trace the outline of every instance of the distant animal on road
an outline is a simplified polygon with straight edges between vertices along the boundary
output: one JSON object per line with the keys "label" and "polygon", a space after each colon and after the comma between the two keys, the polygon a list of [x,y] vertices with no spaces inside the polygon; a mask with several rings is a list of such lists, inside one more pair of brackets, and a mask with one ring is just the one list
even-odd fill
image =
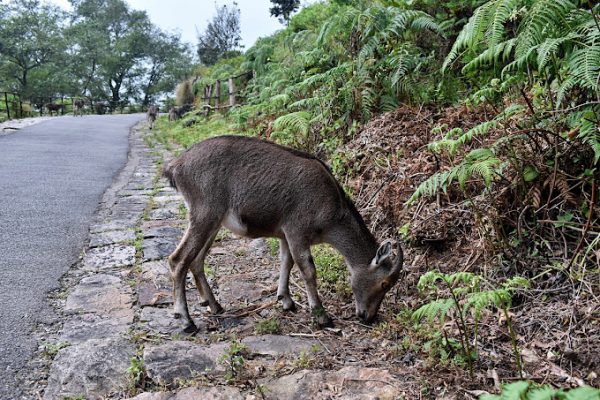
{"label": "distant animal on road", "polygon": [[62,112],[64,109],[64,105],[60,104],[50,103],[46,103],[45,106],[51,117],[53,114],[53,112],[56,113],[57,116],[60,110]]}
{"label": "distant animal on road", "polygon": [[104,102],[96,102],[94,105],[94,107],[96,114],[100,115],[104,115],[106,112],[107,104]]}
{"label": "distant animal on road", "polygon": [[73,102],[73,112],[74,116],[78,116],[76,115],[82,116],[83,112],[84,104],[85,104],[83,99],[75,99]]}
{"label": "distant animal on road", "polygon": [[186,273],[191,269],[203,304],[208,304],[213,313],[220,313],[222,308],[215,298],[208,284],[204,271],[204,260],[221,226],[225,227],[237,235],[248,237],[274,237],[280,240],[281,263],[277,294],[285,310],[292,310],[296,307],[289,290],[289,275],[294,264],[298,265],[306,285],[309,306],[319,327],[331,325],[331,320],[323,308],[317,289],[315,264],[310,249],[311,244],[329,243],[344,256],[349,269],[357,316],[365,322],[373,322],[385,294],[397,283],[403,262],[403,253],[399,243],[396,257],[392,257],[392,247],[389,241],[380,246],[367,227],[352,201],[323,162],[310,154],[254,138],[239,136],[220,136],[200,142],[164,167],[163,174],[183,196],[189,209],[189,225],[183,238],[169,259],[173,282],[174,312],[176,318],[183,318],[185,332],[191,332],[196,329],[188,309],[185,292]]}
{"label": "distant animal on road", "polygon": [[151,105],[148,109],[147,114],[147,121],[149,125],[149,129],[153,129],[154,124],[156,119],[159,112],[159,107],[155,105]]}

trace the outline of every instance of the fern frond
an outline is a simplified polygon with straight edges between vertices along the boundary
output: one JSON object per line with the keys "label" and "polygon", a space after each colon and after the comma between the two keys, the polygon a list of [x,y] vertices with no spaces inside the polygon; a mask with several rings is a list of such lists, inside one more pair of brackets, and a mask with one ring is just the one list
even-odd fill
{"label": "fern frond", "polygon": [[439,190],[446,191],[448,179],[450,172],[446,171],[447,172],[440,172],[436,173],[420,184],[410,198],[406,201],[406,205],[409,206],[413,204],[417,200],[422,197],[432,196],[438,193]]}
{"label": "fern frond", "polygon": [[303,136],[307,136],[310,128],[310,120],[311,116],[308,112],[300,111],[281,116],[273,122],[273,129],[277,131],[282,131],[288,129],[299,134]]}
{"label": "fern frond", "polygon": [[442,325],[449,311],[455,304],[453,299],[449,298],[447,299],[443,299],[435,300],[422,306],[412,313],[412,318],[416,321],[420,321],[425,318],[431,323],[437,316],[439,319],[439,323]]}

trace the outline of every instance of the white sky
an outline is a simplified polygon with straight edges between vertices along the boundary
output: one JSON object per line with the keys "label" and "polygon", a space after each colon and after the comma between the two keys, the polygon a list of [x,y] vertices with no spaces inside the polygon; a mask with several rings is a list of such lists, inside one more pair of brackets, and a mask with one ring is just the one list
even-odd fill
{"label": "white sky", "polygon": [[[181,34],[182,40],[195,46],[197,42],[197,31],[203,32],[209,20],[211,20],[215,12],[215,0],[126,0],[133,9],[146,10],[152,22],[164,30]],[[275,18],[270,16],[269,8],[271,4],[269,0],[237,0],[241,13],[241,29],[242,43],[246,49],[252,46],[258,38],[269,35],[284,26]],[[68,0],[46,0],[69,10],[70,6]],[[232,4],[232,0],[216,0],[216,4]],[[317,0],[308,0],[301,3],[312,3]]]}

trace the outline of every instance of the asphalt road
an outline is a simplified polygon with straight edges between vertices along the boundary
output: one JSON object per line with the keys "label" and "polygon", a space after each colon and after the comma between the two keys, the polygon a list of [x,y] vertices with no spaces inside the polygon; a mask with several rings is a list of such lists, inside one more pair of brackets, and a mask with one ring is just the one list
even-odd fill
{"label": "asphalt road", "polygon": [[78,258],[85,242],[90,222],[103,193],[127,160],[129,128],[145,117],[141,114],[133,115],[63,117],[39,123],[6,136],[0,136],[0,399],[19,399],[22,395],[16,379],[26,373],[26,366],[36,345],[31,333],[34,323],[52,318],[52,311],[47,302],[47,292],[58,287],[58,280]]}

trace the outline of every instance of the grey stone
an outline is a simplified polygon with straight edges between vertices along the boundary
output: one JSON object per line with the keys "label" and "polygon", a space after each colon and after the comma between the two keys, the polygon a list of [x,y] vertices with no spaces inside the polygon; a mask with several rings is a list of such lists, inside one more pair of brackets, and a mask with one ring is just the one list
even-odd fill
{"label": "grey stone", "polygon": [[144,239],[143,244],[143,261],[149,261],[162,259],[167,257],[175,250],[177,246],[178,240],[171,238],[153,238],[149,239]]}
{"label": "grey stone", "polygon": [[217,276],[219,289],[219,297],[221,301],[236,307],[245,302],[253,302],[262,297],[263,288],[260,283],[267,282],[269,281],[257,281],[254,273],[240,273],[238,274],[221,275]]}
{"label": "grey stone", "polygon": [[155,346],[146,346],[143,354],[144,364],[149,377],[159,384],[170,384],[176,379],[180,378],[185,379],[204,374],[219,375],[225,372],[224,366],[219,363],[219,359],[223,354],[228,345],[227,343],[219,343],[208,346],[198,344],[188,341],[175,341]]}
{"label": "grey stone", "polygon": [[99,274],[82,279],[69,296],[66,301],[65,308],[65,312],[79,312],[94,313],[102,315],[109,315],[112,317],[123,317],[128,316],[131,311],[132,292],[130,287],[126,285],[117,277],[111,275]]}
{"label": "grey stone", "polygon": [[72,315],[64,324],[61,335],[60,341],[67,342],[73,344],[81,343],[93,339],[104,339],[113,338],[126,333],[133,322],[134,318],[133,308],[128,310],[121,310],[118,317],[111,315],[107,316],[89,313],[79,315]]}
{"label": "grey stone", "polygon": [[149,189],[136,189],[138,190],[132,189],[125,189],[118,192],[118,196],[124,197],[131,196],[146,195],[150,195],[153,191]]}
{"label": "grey stone", "polygon": [[168,220],[179,219],[180,215],[179,214],[179,208],[176,206],[169,206],[171,207],[160,208],[149,211],[149,218],[152,220]]}
{"label": "grey stone", "polygon": [[183,233],[181,229],[173,227],[168,225],[162,226],[157,226],[144,231],[144,238],[156,238],[158,237],[173,238],[177,240],[180,239]]}
{"label": "grey stone", "polygon": [[48,380],[48,385],[44,394],[44,400],[51,400],[83,396],[89,400],[100,399],[117,390],[122,390],[127,383],[127,375],[126,371],[130,364],[130,360],[135,354],[135,346],[122,338],[117,338],[108,340],[90,340],[78,345],[67,347],[60,350],[51,367]]}
{"label": "grey stone", "polygon": [[135,231],[131,229],[125,229],[127,230],[106,231],[93,234],[90,237],[90,242],[89,247],[93,248],[112,244],[116,244],[135,240]]}
{"label": "grey stone", "polygon": [[110,245],[106,246],[89,249],[83,257],[83,270],[99,271],[128,266],[132,266],[135,262],[135,250],[134,246],[126,245]]}
{"label": "grey stone", "polygon": [[128,400],[209,400],[244,400],[238,389],[231,387],[218,386],[216,387],[204,387],[194,388],[192,387],[183,389],[175,393],[171,392],[143,393]]}
{"label": "grey stone", "polygon": [[119,203],[123,202],[131,204],[146,204],[149,200],[150,197],[147,195],[139,193],[140,191],[137,193],[125,196],[120,193],[119,194],[120,196]]}
{"label": "grey stone", "polygon": [[113,219],[100,223],[94,224],[90,226],[90,232],[91,234],[109,231],[122,230],[132,228],[136,221],[130,223],[129,220],[118,220]]}
{"label": "grey stone", "polygon": [[169,268],[165,260],[161,260],[159,261],[151,261],[142,263],[141,268],[141,274],[142,280],[146,280],[154,282],[161,282],[170,283],[171,281]]}
{"label": "grey stone", "polygon": [[270,335],[254,336],[249,336],[241,340],[242,344],[246,345],[249,351],[256,354],[265,355],[276,357],[286,354],[299,354],[302,352],[310,352],[315,345],[319,345],[317,341],[309,339],[280,335]]}
{"label": "grey stone", "polygon": [[273,381],[263,380],[258,382],[266,386],[265,398],[269,400],[276,399],[303,400],[307,399],[316,400],[334,399],[361,400],[394,400],[400,398],[402,393],[394,383],[397,379],[386,370],[373,368],[346,367],[340,370],[332,372],[322,371],[303,371],[282,377]]}
{"label": "grey stone", "polygon": [[142,307],[160,305],[173,304],[172,294],[171,293],[172,289],[171,285],[157,284],[147,281],[143,281],[138,284],[137,290],[138,300],[138,305]]}
{"label": "grey stone", "polygon": [[147,307],[142,309],[140,316],[140,322],[146,326],[151,330],[159,333],[168,335],[181,332],[181,322],[174,318],[173,314],[173,310],[171,307],[167,308]]}
{"label": "grey stone", "polygon": [[258,239],[251,240],[249,244],[249,249],[255,256],[264,257],[270,254],[270,251],[265,239],[263,238],[256,238]]}
{"label": "grey stone", "polygon": [[166,194],[168,195],[160,196],[155,196],[153,199],[155,203],[159,205],[163,205],[171,203],[176,203],[174,202],[181,203],[182,201],[182,197],[178,194]]}

